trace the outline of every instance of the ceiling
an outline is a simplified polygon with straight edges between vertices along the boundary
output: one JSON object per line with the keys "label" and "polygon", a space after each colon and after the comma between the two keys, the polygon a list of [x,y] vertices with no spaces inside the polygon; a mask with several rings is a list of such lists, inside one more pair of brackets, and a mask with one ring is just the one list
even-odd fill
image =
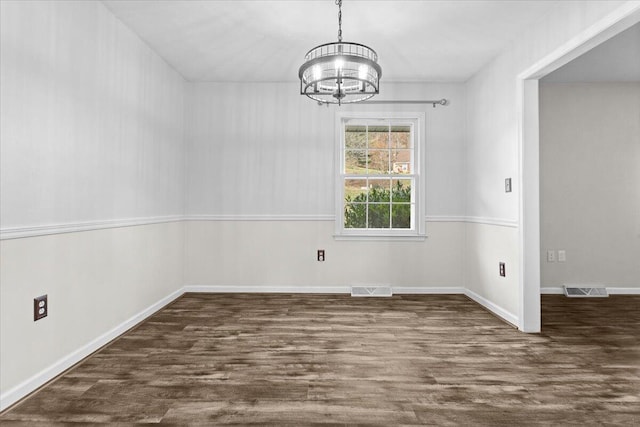
{"label": "ceiling", "polygon": [[543,82],[640,82],[640,23],[633,26],[599,45],[553,72],[544,77]]}
{"label": "ceiling", "polygon": [[[332,0],[245,1],[103,0],[103,4],[189,81],[245,81],[268,82],[297,80],[297,73],[306,52],[317,45],[337,40],[337,7]],[[343,40],[366,44],[378,52],[383,81],[409,82],[414,81],[437,81],[460,82],[468,79],[499,53],[523,31],[550,12],[560,1],[493,0],[401,1],[343,0]]]}

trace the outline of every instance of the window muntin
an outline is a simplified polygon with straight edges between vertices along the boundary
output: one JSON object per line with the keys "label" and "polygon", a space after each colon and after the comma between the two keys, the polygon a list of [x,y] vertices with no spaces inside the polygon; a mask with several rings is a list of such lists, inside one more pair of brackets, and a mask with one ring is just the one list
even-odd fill
{"label": "window muntin", "polygon": [[421,186],[420,167],[420,129],[418,117],[406,118],[343,118],[340,122],[340,150],[338,200],[340,212],[337,216],[337,235],[372,236],[414,236],[423,234],[423,221],[419,221],[420,215],[419,190]]}

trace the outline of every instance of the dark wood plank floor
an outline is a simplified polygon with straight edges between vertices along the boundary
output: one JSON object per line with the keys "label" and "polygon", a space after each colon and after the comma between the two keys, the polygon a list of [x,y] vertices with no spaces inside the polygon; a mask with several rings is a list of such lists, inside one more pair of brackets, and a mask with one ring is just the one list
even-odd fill
{"label": "dark wood plank floor", "polygon": [[69,423],[153,423],[183,425],[312,425],[316,424],[361,425],[640,425],[640,296],[617,296],[599,299],[569,299],[562,296],[543,296],[543,334],[525,335],[499,320],[462,295],[396,296],[392,298],[356,298],[334,295],[186,294],[64,375],[0,416],[2,425],[65,425]]}

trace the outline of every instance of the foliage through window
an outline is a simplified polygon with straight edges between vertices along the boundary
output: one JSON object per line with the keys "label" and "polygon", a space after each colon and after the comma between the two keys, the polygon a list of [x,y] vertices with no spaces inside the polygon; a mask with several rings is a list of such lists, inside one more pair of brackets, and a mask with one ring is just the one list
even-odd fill
{"label": "foliage through window", "polygon": [[398,235],[398,231],[415,234],[419,227],[417,219],[419,175],[419,151],[416,124],[418,120],[402,119],[357,119],[351,118],[341,120],[341,154],[340,195],[342,212],[340,216],[342,223],[339,231],[343,234],[366,235],[371,234]]}

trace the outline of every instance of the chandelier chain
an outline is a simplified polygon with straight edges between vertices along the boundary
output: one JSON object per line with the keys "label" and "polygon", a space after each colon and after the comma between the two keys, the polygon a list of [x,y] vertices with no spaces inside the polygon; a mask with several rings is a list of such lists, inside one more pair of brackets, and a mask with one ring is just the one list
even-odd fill
{"label": "chandelier chain", "polygon": [[342,12],[341,8],[342,4],[342,0],[335,0],[335,4],[338,5],[339,9],[338,16],[338,22],[339,26],[338,31],[338,42],[342,42],[342,27],[341,29],[342,21]]}

